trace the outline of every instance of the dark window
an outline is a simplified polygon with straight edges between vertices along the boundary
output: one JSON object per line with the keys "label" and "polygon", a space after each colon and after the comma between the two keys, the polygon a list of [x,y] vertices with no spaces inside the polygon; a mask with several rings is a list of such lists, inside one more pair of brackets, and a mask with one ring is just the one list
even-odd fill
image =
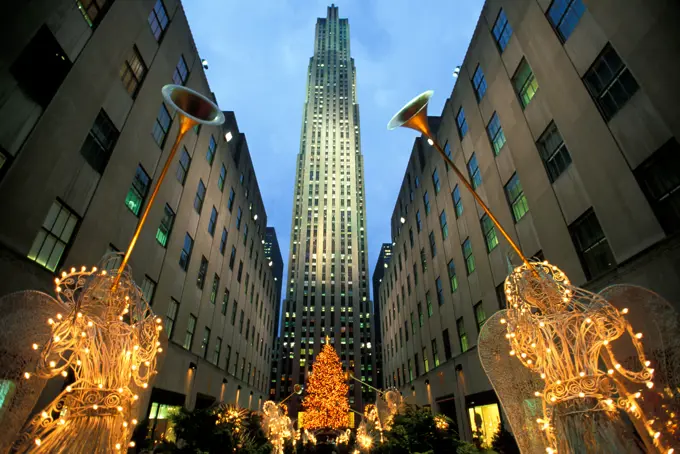
{"label": "dark window", "polygon": [[505,136],[501,126],[499,118],[496,112],[494,112],[487,126],[487,130],[488,136],[491,142],[495,155],[499,154],[501,149],[506,142]]}
{"label": "dark window", "polygon": [[483,233],[485,237],[486,246],[489,253],[498,245],[498,241],[494,225],[490,218],[487,214],[484,214],[480,220],[481,225]]}
{"label": "dark window", "polygon": [[514,77],[512,78],[513,85],[523,108],[527,106],[535,95],[539,87],[531,68],[524,58],[520,63]]}
{"label": "dark window", "polygon": [[478,331],[481,330],[481,329],[487,318],[481,301],[474,305],[474,312],[476,323],[477,323]]}
{"label": "dark window", "polygon": [[211,304],[215,304],[219,287],[220,279],[220,277],[216,274],[215,273],[213,282],[210,296],[210,300]]}
{"label": "dark window", "polygon": [[99,173],[103,174],[119,136],[119,132],[110,119],[104,110],[100,110],[80,150],[81,154],[92,168]]}
{"label": "dark window", "polygon": [[467,165],[472,187],[475,189],[482,183],[481,174],[477,162],[476,155],[473,153]]}
{"label": "dark window", "polygon": [[457,328],[459,336],[460,346],[462,353],[466,352],[469,348],[468,338],[465,329],[464,321],[462,317],[457,319]]}
{"label": "dark window", "polygon": [[443,288],[442,283],[440,277],[437,277],[435,281],[436,287],[438,304],[441,306],[444,302],[443,292]]}
{"label": "dark window", "polygon": [[236,249],[233,245],[232,248],[229,261],[229,267],[232,271],[234,266],[236,254]]}
{"label": "dark window", "polygon": [[429,240],[431,249],[431,252],[433,259],[436,255],[437,251],[436,246],[435,237],[433,232],[430,232],[429,236]]}
{"label": "dark window", "polygon": [[448,228],[445,210],[442,210],[439,217],[440,221],[440,226],[442,234],[443,239],[445,240],[448,236]]}
{"label": "dark window", "polygon": [[136,46],[133,46],[133,48],[125,61],[121,67],[120,72],[120,78],[126,90],[134,100],[146,73],[147,69],[141,56]]}
{"label": "dark window", "polygon": [[423,199],[425,210],[426,215],[428,215],[430,212],[430,204],[428,191],[425,191],[424,196],[423,194]]}
{"label": "dark window", "polygon": [[427,270],[427,265],[425,249],[426,248],[422,248],[420,252],[421,258],[421,265],[422,271],[424,274]]}
{"label": "dark window", "polygon": [[455,211],[456,218],[458,218],[462,215],[463,211],[463,206],[460,194],[459,186],[457,184],[452,192],[452,198],[454,203]]}
{"label": "dark window", "polygon": [[639,87],[635,79],[611,45],[607,44],[602,52],[595,61],[584,77],[585,84],[606,120],[610,120],[637,91]]}
{"label": "dark window", "polygon": [[65,205],[56,199],[51,206],[34,241],[28,254],[28,258],[51,271],[55,271],[60,264],[63,255],[67,247],[70,243],[74,232],[79,222],[78,216]]}
{"label": "dark window", "polygon": [[549,177],[552,184],[566,169],[572,162],[570,155],[561,135],[554,122],[551,122],[547,129],[542,135],[537,144],[538,149]]}
{"label": "dark window", "polygon": [[199,182],[194,202],[194,207],[197,213],[201,212],[205,197],[206,188],[201,178]]}
{"label": "dark window", "polygon": [[211,213],[210,219],[209,220],[208,231],[211,236],[215,236],[214,235],[216,224],[216,222],[218,214],[216,208],[213,206]]}
{"label": "dark window", "polygon": [[585,9],[582,0],[554,0],[548,10],[547,15],[550,22],[557,32],[562,42],[565,42],[569,37],[578,23]]}
{"label": "dark window", "polygon": [[507,308],[507,301],[505,292],[504,287],[504,282],[503,282],[497,286],[496,287],[496,294],[498,301],[499,304],[499,308],[502,309]]}
{"label": "dark window", "polygon": [[180,58],[172,77],[173,82],[178,85],[184,85],[188,78],[188,70],[186,62],[182,54]]}
{"label": "dark window", "polygon": [[184,341],[183,346],[186,350],[191,350],[191,346],[192,346],[196,323],[197,319],[194,315],[190,314],[188,321],[187,328]]}
{"label": "dark window", "polygon": [[219,367],[218,362],[219,364],[219,359],[221,352],[221,348],[222,340],[219,336],[218,338],[217,336],[216,341],[215,349],[213,353],[212,363],[217,366]]}
{"label": "dark window", "polygon": [[452,355],[451,349],[450,340],[448,329],[444,329],[442,333],[444,349],[445,357],[446,361],[450,359]]}
{"label": "dark window", "polygon": [[461,140],[465,135],[467,133],[468,127],[463,107],[460,107],[456,117],[456,123],[459,136]]}
{"label": "dark window", "polygon": [[34,36],[11,66],[10,71],[24,93],[34,101],[44,108],[48,105],[66,77],[72,65],[69,59],[47,26],[43,25]]}
{"label": "dark window", "polygon": [[225,287],[223,299],[221,307],[221,311],[222,315],[226,315],[227,314],[227,310],[228,302],[230,298],[230,294],[229,290]]}
{"label": "dark window", "polygon": [[492,31],[496,42],[501,52],[503,52],[507,46],[513,31],[509,23],[504,10],[501,9],[497,18],[494,24]]}
{"label": "dark window", "polygon": [[231,323],[232,326],[236,325],[235,324],[236,316],[238,312],[238,304],[236,300],[234,300],[232,308]]}
{"label": "dark window", "polygon": [[137,217],[142,206],[149,190],[150,179],[148,175],[142,167],[141,165],[138,165],[133,181],[126,197],[125,204]]}
{"label": "dark window", "polygon": [[178,312],[179,303],[176,300],[172,299],[171,300],[166,313],[165,329],[169,340],[171,339],[173,334]]}
{"label": "dark window", "polygon": [[475,262],[471,244],[471,243],[468,237],[462,244],[462,249],[465,261],[466,261],[466,267],[468,275],[475,271]]}
{"label": "dark window", "polygon": [[96,27],[100,23],[113,0],[76,0],[76,3],[87,24],[92,28]]}
{"label": "dark window", "polygon": [[225,227],[223,230],[221,237],[220,244],[220,252],[223,256],[224,255],[227,241],[228,233]]}
{"label": "dark window", "polygon": [[163,146],[172,122],[171,117],[167,109],[163,103],[161,106],[153,128],[152,134],[157,145],[162,148]]}
{"label": "dark window", "polygon": [[[446,156],[449,160],[452,160],[452,154],[450,146],[448,142],[447,142],[444,147],[444,152]],[[449,166],[448,162],[445,162],[445,168],[448,173],[449,167]]]}
{"label": "dark window", "polygon": [[228,208],[231,213],[232,211],[235,197],[235,193],[232,187],[230,190],[230,193],[228,201]]}
{"label": "dark window", "polygon": [[634,173],[657,218],[665,231],[668,235],[680,230],[680,175],[678,171],[680,167],[680,146],[676,139],[670,139],[650,157],[637,168]]}
{"label": "dark window", "polygon": [[487,89],[487,84],[482,70],[480,65],[478,65],[474,73],[472,82],[476,97],[478,102],[483,98],[485,93]]}
{"label": "dark window", "polygon": [[186,178],[191,162],[191,158],[186,149],[186,147],[182,147],[182,151],[178,162],[177,175],[177,180],[183,185],[185,184]]}
{"label": "dark window", "polygon": [[239,261],[239,265],[237,275],[237,280],[240,284],[241,282],[243,270],[243,262],[241,261]]}
{"label": "dark window", "polygon": [[410,247],[413,248],[414,246],[414,237],[413,233],[412,228],[409,228],[409,235]]}
{"label": "dark window", "polygon": [[515,222],[519,222],[529,210],[527,201],[520,182],[516,173],[515,172],[506,185],[505,190],[506,196],[511,208]]}
{"label": "dark window", "polygon": [[438,174],[436,167],[432,175],[432,178],[435,191],[435,195],[439,193],[441,188],[440,181]]}
{"label": "dark window", "polygon": [[237,211],[236,224],[237,231],[238,230],[240,230],[241,223],[242,217],[242,211],[240,207],[239,207]]}
{"label": "dark window", "polygon": [[186,271],[188,267],[191,255],[193,246],[193,238],[186,232],[183,247],[180,254],[179,264],[182,269]]}
{"label": "dark window", "polygon": [[224,187],[224,183],[226,178],[226,167],[222,164],[219,175],[217,184],[220,191],[222,192]]}
{"label": "dark window", "polygon": [[163,219],[162,217],[158,230],[157,229],[156,238],[158,242],[161,246],[166,247],[169,236],[170,235],[175,218],[175,213],[167,203],[165,206]]}
{"label": "dark window", "polygon": [[200,266],[198,271],[196,284],[199,289],[203,289],[205,282],[208,265],[208,261],[206,257],[202,255]]}
{"label": "dark window", "polygon": [[417,230],[419,234],[422,228],[422,223],[419,209],[416,213]]}
{"label": "dark window", "polygon": [[157,0],[153,9],[149,15],[148,20],[152,33],[156,40],[160,41],[163,33],[166,29],[168,25],[168,19],[167,12],[163,4],[162,0]]}
{"label": "dark window", "polygon": [[453,293],[457,290],[458,286],[458,282],[455,267],[453,260],[448,261],[447,270],[450,283],[450,287],[451,293]]}
{"label": "dark window", "polygon": [[569,230],[586,275],[587,279],[591,279],[615,266],[615,260],[604,233],[594,212],[591,208],[569,226]]}

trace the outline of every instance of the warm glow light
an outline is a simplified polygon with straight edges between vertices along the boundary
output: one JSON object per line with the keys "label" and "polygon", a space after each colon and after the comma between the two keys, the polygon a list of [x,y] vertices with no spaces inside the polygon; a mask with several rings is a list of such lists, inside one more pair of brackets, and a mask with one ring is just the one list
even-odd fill
{"label": "warm glow light", "polygon": [[349,388],[345,378],[340,360],[334,347],[327,341],[316,357],[313,364],[313,371],[310,375],[306,389],[307,395],[302,402],[305,412],[303,422],[304,428],[310,430],[321,428],[339,429],[348,427],[349,423],[348,414],[350,410],[347,396]]}

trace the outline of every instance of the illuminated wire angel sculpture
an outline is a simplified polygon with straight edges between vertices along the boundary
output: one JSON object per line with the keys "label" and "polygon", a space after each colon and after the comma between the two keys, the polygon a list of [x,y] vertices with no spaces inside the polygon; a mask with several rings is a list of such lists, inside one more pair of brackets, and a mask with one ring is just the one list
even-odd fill
{"label": "illuminated wire angel sculpture", "polygon": [[[678,446],[677,406],[680,399],[678,378],[679,354],[677,335],[680,324],[677,313],[657,295],[640,287],[621,285],[611,287],[597,294],[572,286],[564,273],[546,261],[520,265],[506,279],[504,287],[509,309],[499,312],[489,319],[479,335],[479,356],[508,416],[523,452],[571,453],[636,453],[651,452],[672,453]],[[643,348],[643,331],[647,348]]]}
{"label": "illuminated wire angel sculpture", "polygon": [[116,273],[108,273],[105,268],[118,258],[114,255],[108,255],[102,260],[100,272],[97,268],[66,271],[56,281],[57,304],[63,309],[45,322],[51,326],[52,336],[44,346],[34,345],[34,349],[41,349],[36,371],[25,373],[25,379],[50,378],[61,375],[72,379],[63,391],[40,413],[31,419],[15,446],[17,452],[45,453],[78,452],[114,452],[127,449],[135,425],[134,406],[156,372],[158,354],[163,351],[161,336],[161,319],[153,316],[140,290],[131,279],[128,268],[123,272],[113,289]]}

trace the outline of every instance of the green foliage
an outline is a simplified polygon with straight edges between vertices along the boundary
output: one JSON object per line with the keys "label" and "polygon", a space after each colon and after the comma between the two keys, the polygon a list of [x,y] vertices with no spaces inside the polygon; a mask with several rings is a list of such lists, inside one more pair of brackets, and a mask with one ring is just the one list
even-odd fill
{"label": "green foliage", "polygon": [[508,431],[500,423],[499,427],[492,440],[492,449],[500,454],[520,454],[520,451],[518,447],[515,439],[513,435]]}
{"label": "green foliage", "polygon": [[476,454],[480,453],[479,449],[473,444],[471,443],[465,442],[461,442],[456,451],[456,454]]}

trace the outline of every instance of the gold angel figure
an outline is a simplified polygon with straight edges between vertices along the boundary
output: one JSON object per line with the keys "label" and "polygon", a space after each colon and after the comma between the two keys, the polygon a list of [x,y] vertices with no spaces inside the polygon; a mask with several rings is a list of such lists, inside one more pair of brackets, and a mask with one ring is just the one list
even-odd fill
{"label": "gold angel figure", "polygon": [[33,375],[47,379],[60,375],[69,378],[67,386],[47,407],[28,422],[24,432],[15,444],[15,451],[25,453],[111,453],[123,451],[134,444],[130,439],[137,421],[134,417],[134,407],[156,370],[158,354],[162,352],[161,339],[161,319],[154,317],[140,290],[132,280],[128,268],[116,279],[116,274],[107,272],[106,268],[113,268],[118,255],[109,255],[102,260],[102,270],[96,269],[65,272],[56,280],[56,296],[63,310],[47,321],[52,329],[52,338],[43,346],[33,345],[40,355],[36,371],[24,374],[29,381]]}

